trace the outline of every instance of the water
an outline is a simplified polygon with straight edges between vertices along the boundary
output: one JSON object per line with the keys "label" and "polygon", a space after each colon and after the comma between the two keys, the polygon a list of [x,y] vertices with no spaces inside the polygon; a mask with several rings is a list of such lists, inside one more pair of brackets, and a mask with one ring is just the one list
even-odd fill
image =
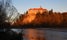
{"label": "water", "polygon": [[45,28],[40,28],[36,29],[23,29],[23,35],[24,33],[23,40],[67,40],[67,29],[57,29]]}

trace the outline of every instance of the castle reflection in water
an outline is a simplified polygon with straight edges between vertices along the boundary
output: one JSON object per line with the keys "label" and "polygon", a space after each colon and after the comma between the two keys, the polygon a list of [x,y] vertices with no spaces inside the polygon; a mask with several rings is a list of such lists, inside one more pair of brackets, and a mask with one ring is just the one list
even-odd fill
{"label": "castle reflection in water", "polygon": [[23,40],[67,40],[67,30],[63,29],[52,29],[48,28],[50,29],[46,28],[41,28],[39,29],[23,29],[23,35],[24,33],[23,38]]}

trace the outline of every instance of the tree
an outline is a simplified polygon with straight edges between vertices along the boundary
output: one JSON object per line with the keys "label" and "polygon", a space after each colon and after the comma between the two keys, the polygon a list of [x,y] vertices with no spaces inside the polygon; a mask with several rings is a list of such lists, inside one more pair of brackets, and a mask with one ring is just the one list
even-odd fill
{"label": "tree", "polygon": [[53,14],[53,10],[52,8],[49,12],[49,14]]}
{"label": "tree", "polygon": [[2,2],[0,2],[0,21],[1,23],[0,24],[4,23],[6,19],[6,15],[5,10],[3,6],[4,6]]}

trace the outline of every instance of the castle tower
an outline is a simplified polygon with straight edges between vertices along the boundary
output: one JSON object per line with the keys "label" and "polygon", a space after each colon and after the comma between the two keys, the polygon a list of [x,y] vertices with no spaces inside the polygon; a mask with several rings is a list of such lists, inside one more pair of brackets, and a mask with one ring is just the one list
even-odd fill
{"label": "castle tower", "polygon": [[40,7],[41,8],[42,8],[41,4]]}

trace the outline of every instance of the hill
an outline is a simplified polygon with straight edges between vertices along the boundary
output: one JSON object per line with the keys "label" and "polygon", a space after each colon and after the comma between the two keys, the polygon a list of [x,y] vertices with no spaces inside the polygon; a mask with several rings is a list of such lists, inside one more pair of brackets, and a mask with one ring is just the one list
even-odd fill
{"label": "hill", "polygon": [[[64,28],[67,27],[67,18],[66,20],[67,16],[67,12],[59,13],[61,12],[53,12],[52,8],[50,11],[49,9],[49,11],[42,8],[37,9],[39,8],[37,8],[33,9],[35,8],[28,10],[25,14],[21,14],[19,18],[20,19],[16,19],[18,20],[14,23],[15,26],[28,27],[32,27],[30,28],[35,27],[47,27],[58,28],[56,27],[60,28]],[[41,9],[42,12],[40,12]],[[35,12],[34,13],[34,11],[35,11]]]}

